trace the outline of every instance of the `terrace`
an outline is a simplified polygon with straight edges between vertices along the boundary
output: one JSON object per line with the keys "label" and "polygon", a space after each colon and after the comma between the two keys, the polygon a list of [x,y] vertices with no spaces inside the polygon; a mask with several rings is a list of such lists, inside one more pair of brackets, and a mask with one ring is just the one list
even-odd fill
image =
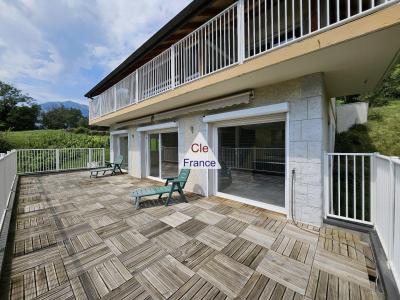
{"label": "terrace", "polygon": [[157,184],[153,181],[134,178],[127,175],[112,176],[90,179],[87,172],[74,172],[20,177],[8,248],[8,253],[2,278],[1,295],[13,299],[74,299],[95,299],[103,297],[107,299],[223,299],[227,298],[270,299],[376,299],[384,296],[375,282],[377,275],[374,257],[368,235],[328,225],[318,228],[288,221],[285,217],[269,211],[216,197],[201,197],[195,194],[187,193],[189,203],[180,203],[177,198],[170,207],[163,206],[164,200],[150,199],[143,202],[141,209],[135,210],[127,194],[135,188]]}

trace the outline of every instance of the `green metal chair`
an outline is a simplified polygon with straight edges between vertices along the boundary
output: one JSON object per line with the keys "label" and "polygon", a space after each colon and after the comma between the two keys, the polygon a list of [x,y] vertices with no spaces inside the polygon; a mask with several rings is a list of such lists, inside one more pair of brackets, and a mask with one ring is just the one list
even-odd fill
{"label": "green metal chair", "polygon": [[103,172],[102,176],[106,174],[106,172],[111,171],[111,175],[116,175],[117,173],[117,171],[122,174],[122,171],[121,166],[124,159],[122,155],[118,155],[115,159],[113,163],[110,162],[106,162],[106,166],[105,168],[101,168],[92,170],[91,169],[90,178],[94,177],[97,178],[99,172]]}
{"label": "green metal chair", "polygon": [[190,173],[190,169],[182,169],[177,177],[171,177],[163,178],[167,180],[166,181],[164,186],[156,186],[140,188],[133,191],[130,195],[134,200],[135,207],[138,209],[140,204],[140,200],[142,197],[154,195],[159,195],[159,200],[162,196],[162,195],[167,193],[169,194],[165,204],[167,207],[171,199],[173,192],[177,192],[180,194],[181,198],[184,202],[187,202],[186,198],[183,191],[187,181]]}

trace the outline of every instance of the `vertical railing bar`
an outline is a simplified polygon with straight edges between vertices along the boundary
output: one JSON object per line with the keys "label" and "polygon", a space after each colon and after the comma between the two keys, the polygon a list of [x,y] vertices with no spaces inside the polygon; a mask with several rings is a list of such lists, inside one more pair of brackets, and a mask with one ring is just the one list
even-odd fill
{"label": "vertical railing bar", "polygon": [[287,17],[287,10],[288,12],[287,5],[287,1],[289,0],[285,0],[285,7],[284,5],[285,9],[284,7],[285,15],[285,43],[287,43],[288,37],[288,30],[287,26],[288,28]]}
{"label": "vertical railing bar", "polygon": [[277,21],[278,25],[277,28],[278,40],[278,44],[279,46],[281,42],[280,35],[281,37],[280,28],[280,13],[281,15],[280,8],[280,4],[281,0],[278,0],[277,3],[277,11],[278,17]]}
{"label": "vertical railing bar", "polygon": [[295,31],[295,3],[294,1],[296,0],[292,0],[292,39],[294,40],[296,38]]}
{"label": "vertical railing bar", "polygon": [[340,156],[338,156],[338,215],[341,216],[341,201],[340,197],[341,195],[341,191],[340,174],[341,176],[340,167]]}
{"label": "vertical railing bar", "polygon": [[353,218],[356,219],[357,219],[356,210],[356,185],[357,187],[356,180],[356,155],[354,155],[353,158]]}
{"label": "vertical railing bar", "polygon": [[273,25],[274,21],[273,6],[273,0],[271,0],[271,48],[274,48],[274,23]]}
{"label": "vertical railing bar", "polygon": [[259,53],[263,52],[262,51],[262,42],[261,25],[262,20],[261,19],[261,2],[262,1],[258,0],[258,16],[259,38],[258,43],[259,49]]}
{"label": "vertical railing bar", "polygon": [[336,7],[337,13],[336,11],[337,17],[336,15],[337,19],[337,22],[341,21],[340,20],[340,0],[336,0]]}
{"label": "vertical railing bar", "polygon": [[220,44],[219,51],[219,59],[220,65],[219,63],[219,68],[222,68],[222,58],[223,54],[222,49],[222,16],[219,16],[219,46]]}
{"label": "vertical railing bar", "polygon": [[300,35],[302,38],[303,34],[303,0],[300,0]]}
{"label": "vertical railing bar", "polygon": [[[231,49],[230,40],[231,34],[231,30],[229,30],[228,39],[228,63],[230,66],[231,62]],[[228,13],[228,27],[231,28],[230,21],[230,13]],[[239,25],[237,26],[240,26],[240,22],[238,22]],[[242,41],[243,44],[246,41]],[[234,26],[232,29],[233,32],[234,28]]]}
{"label": "vertical railing bar", "polygon": [[224,26],[223,35],[223,42],[224,48],[223,46],[224,50],[223,52],[224,54],[224,67],[226,67],[227,63],[227,53],[226,48],[227,50],[226,45],[226,34],[227,28],[226,24],[227,26],[226,19],[226,13],[224,13],[223,16],[224,20],[223,22]]}
{"label": "vertical railing bar", "polygon": [[316,0],[317,2],[317,25],[318,31],[321,27],[320,20],[321,19],[320,16],[321,12],[320,11],[320,0]]}
{"label": "vertical railing bar", "polygon": [[349,18],[351,15],[351,7],[350,0],[347,0],[347,17]]}
{"label": "vertical railing bar", "polygon": [[330,211],[333,215],[334,210],[333,209],[333,176],[334,160],[334,156],[332,155],[330,155]]}
{"label": "vertical railing bar", "polygon": [[265,52],[268,48],[268,27],[267,9],[267,0],[263,0],[264,4],[264,24],[265,38],[265,42],[264,40],[265,46]]}
{"label": "vertical railing bar", "polygon": [[326,26],[329,26],[330,24],[330,0],[325,0],[328,2],[326,4],[327,8],[326,6],[327,21]]}
{"label": "vertical railing bar", "polygon": [[253,0],[252,3],[252,16],[253,14],[252,23],[253,39],[253,55],[257,54],[256,53],[256,29],[255,18],[255,1]]}
{"label": "vertical railing bar", "polygon": [[[308,0],[308,33],[311,33],[312,28],[311,25],[312,27],[311,20],[312,19],[311,12],[311,0]],[[319,0],[315,0],[317,1]],[[318,16],[318,13],[317,14]]]}
{"label": "vertical railing bar", "polygon": [[364,156],[362,156],[362,220],[365,221],[365,177],[364,160]]}
{"label": "vertical railing bar", "polygon": [[348,219],[348,205],[349,207],[348,202],[348,155],[345,155],[345,180],[346,186],[345,184],[346,192],[346,216]]}

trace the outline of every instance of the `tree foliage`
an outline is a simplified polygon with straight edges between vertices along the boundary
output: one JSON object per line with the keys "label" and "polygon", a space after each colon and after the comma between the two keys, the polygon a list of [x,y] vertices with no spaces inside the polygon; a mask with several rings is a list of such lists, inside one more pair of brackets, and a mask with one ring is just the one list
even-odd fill
{"label": "tree foliage", "polygon": [[33,99],[27,95],[25,95],[18,89],[4,82],[0,81],[0,130],[25,130],[34,129],[36,126],[36,122],[40,111],[40,107],[36,104],[35,104]]}
{"label": "tree foliage", "polygon": [[71,108],[66,108],[63,106],[59,106],[61,107],[56,107],[52,109],[47,112],[43,112],[41,117],[42,119],[42,124],[44,128],[49,129],[66,129],[82,127],[88,127],[88,120],[84,117],[79,109]]}

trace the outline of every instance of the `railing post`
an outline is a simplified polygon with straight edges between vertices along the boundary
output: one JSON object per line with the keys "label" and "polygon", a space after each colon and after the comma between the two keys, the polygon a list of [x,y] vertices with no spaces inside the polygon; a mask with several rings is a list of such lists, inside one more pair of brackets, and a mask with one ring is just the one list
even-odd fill
{"label": "railing post", "polygon": [[135,94],[135,103],[138,103],[139,99],[139,80],[138,75],[139,77],[138,73],[139,75],[139,69],[137,69],[135,73],[135,87],[136,85]]}
{"label": "railing post", "polygon": [[88,158],[89,168],[93,167],[92,166],[92,148],[89,148],[88,150],[89,154],[88,152]]}
{"label": "railing post", "polygon": [[56,170],[58,171],[60,170],[60,166],[59,153],[59,149],[56,149]]}
{"label": "railing post", "polygon": [[330,201],[329,197],[330,193],[329,180],[329,157],[327,153],[325,151],[324,156],[324,163],[323,167],[324,173],[324,191],[323,189],[324,197],[324,215],[326,219],[329,213],[330,209],[329,205]]}
{"label": "railing post", "polygon": [[370,217],[371,221],[375,226],[376,220],[376,179],[377,169],[376,158],[379,153],[375,152],[370,158]]}
{"label": "railing post", "polygon": [[244,0],[240,0],[238,1],[237,10],[237,25],[238,39],[237,43],[238,51],[238,63],[241,64],[243,63],[245,56],[245,30],[244,21],[245,13],[244,4]]}
{"label": "railing post", "polygon": [[116,111],[117,109],[117,101],[116,88],[116,84],[112,86],[112,93],[114,97],[114,104],[113,111]]}
{"label": "railing post", "polygon": [[105,164],[105,148],[102,148],[102,166],[106,165]]}
{"label": "railing post", "polygon": [[173,44],[171,47],[171,88],[174,89],[175,87],[175,47]]}

